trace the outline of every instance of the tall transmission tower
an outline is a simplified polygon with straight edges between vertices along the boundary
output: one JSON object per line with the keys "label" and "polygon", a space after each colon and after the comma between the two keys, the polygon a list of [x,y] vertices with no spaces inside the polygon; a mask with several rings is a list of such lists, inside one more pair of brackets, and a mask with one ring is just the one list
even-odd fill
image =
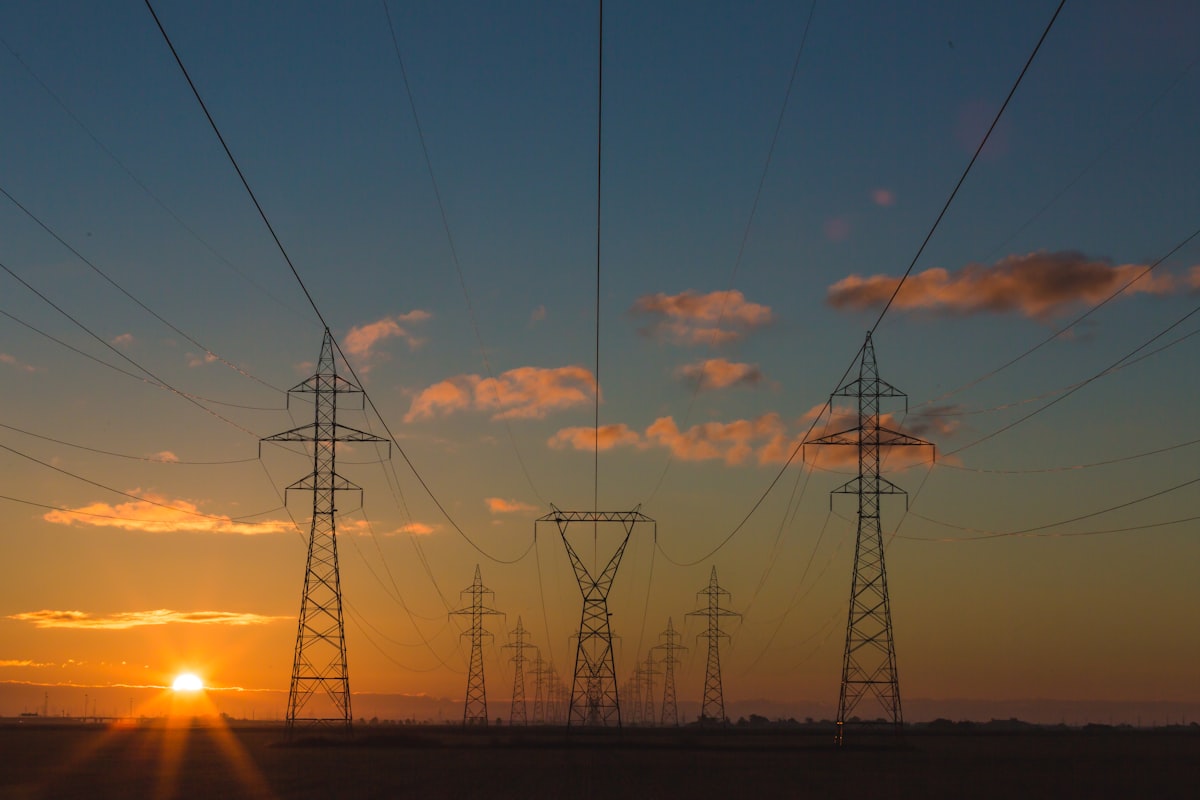
{"label": "tall transmission tower", "polygon": [[[526,643],[525,639],[529,634],[523,627],[522,618],[518,617],[517,625],[512,634],[512,641],[502,647],[514,649],[514,679],[509,722],[510,726],[520,725],[524,726],[529,724],[525,688],[525,649],[532,646]],[[537,700],[535,698],[535,718]],[[540,676],[538,680],[540,690]]]}
{"label": "tall transmission tower", "polygon": [[666,640],[652,648],[665,651],[662,661],[664,668],[664,680],[662,709],[659,723],[664,726],[679,727],[678,710],[676,697],[675,666],[681,661],[674,655],[677,651],[689,649],[679,642],[680,634],[673,628],[673,619],[669,617],[667,629],[659,637]]}
{"label": "tall transmission tower", "polygon": [[702,724],[713,724],[724,725],[726,720],[724,707],[719,648],[719,643],[722,638],[729,639],[728,635],[720,629],[720,619],[724,617],[741,617],[738,613],[721,607],[722,598],[730,599],[730,593],[720,587],[717,581],[716,566],[712,567],[709,585],[698,593],[698,597],[706,598],[705,607],[688,613],[688,616],[704,616],[707,621],[706,631],[696,637],[707,639],[707,665],[703,699],[700,720]]}
{"label": "tall transmission tower", "polygon": [[859,475],[832,492],[858,496],[858,525],[838,710],[836,739],[840,745],[844,740],[845,726],[862,700],[869,697],[876,701],[884,720],[900,731],[903,721],[880,520],[880,499],[882,495],[907,493],[880,475],[881,449],[904,446],[933,446],[930,442],[880,425],[880,399],[907,396],[879,377],[872,337],[868,331],[861,353],[858,376],[843,383],[830,397],[857,397],[859,422],[855,427],[812,440],[805,444],[853,446],[858,449]]}
{"label": "tall transmission tower", "polygon": [[[576,662],[567,718],[567,727],[576,724],[594,726],[622,725],[607,600],[616,573],[634,527],[640,522],[650,524],[656,532],[656,522],[636,510],[626,512],[578,511],[562,511],[552,506],[552,512],[535,521],[535,537],[538,523],[552,522],[556,524],[574,570],[583,600],[576,654]],[[572,522],[592,523],[592,530],[596,531],[600,523],[619,523],[624,531],[624,537],[598,576],[592,574],[568,539],[567,530]]]}
{"label": "tall transmission tower", "polygon": [[645,679],[642,662],[636,664],[631,680],[626,686],[632,691],[626,693],[626,697],[631,697],[630,712],[627,717],[629,724],[635,726],[642,725],[643,701],[643,695]]}
{"label": "tall transmission tower", "polygon": [[654,704],[654,676],[662,673],[656,671],[652,647],[647,656],[643,669],[644,683],[644,706],[641,719],[643,725],[652,727],[656,725],[656,718]]}
{"label": "tall transmission tower", "polygon": [[312,395],[315,413],[313,423],[262,439],[268,442],[302,442],[312,444],[313,470],[309,475],[288,486],[285,495],[296,489],[312,493],[312,517],[285,726],[290,737],[297,725],[338,728],[351,732],[352,720],[341,590],[337,551],[335,493],[362,490],[336,472],[336,443],[341,442],[388,442],[390,450],[390,441],[338,423],[338,395],[363,393],[359,386],[337,375],[332,336],[326,328],[316,373],[288,391],[288,399],[295,393]]}
{"label": "tall transmission tower", "polygon": [[485,605],[484,596],[494,596],[494,592],[483,586],[480,569],[477,563],[472,585],[460,592],[471,597],[467,607],[449,613],[470,617],[470,629],[461,635],[471,637],[471,651],[463,718],[464,726],[487,726],[489,721],[488,716],[482,646],[483,637],[491,638],[492,634],[483,628],[483,616],[500,615],[503,613]]}

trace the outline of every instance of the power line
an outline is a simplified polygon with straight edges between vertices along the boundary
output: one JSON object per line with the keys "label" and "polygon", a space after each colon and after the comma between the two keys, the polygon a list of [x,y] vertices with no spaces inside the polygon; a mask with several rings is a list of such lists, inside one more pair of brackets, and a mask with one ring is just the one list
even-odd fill
{"label": "power line", "polygon": [[[473,304],[470,297],[438,182],[433,167],[423,128],[421,124],[395,28],[388,5],[387,0],[381,0],[411,113],[438,208],[450,253],[467,309],[470,320],[486,371],[495,383],[496,376],[491,364],[489,353],[482,336]],[[509,422],[506,418],[503,423],[517,458],[518,463],[531,490],[543,505],[549,504],[536,489]],[[493,383],[494,390],[499,398],[499,386]]]}
{"label": "power line", "polygon": [[[816,0],[812,0],[799,45],[793,64],[784,96],[771,138],[767,153],[731,272],[728,285],[732,289],[736,276],[739,271],[782,127],[815,11]],[[664,480],[668,471],[674,460],[674,453],[669,450],[666,463],[644,504],[648,504],[656,495]],[[685,429],[690,419],[702,385],[702,381],[697,381],[694,387],[680,427]],[[716,339],[718,329],[723,319],[729,294],[728,290],[723,298],[714,328],[713,340]]]}
{"label": "power line", "polygon": [[[146,6],[207,120],[270,235],[325,331],[329,333],[330,327],[289,255],[214,120],[171,40],[149,0],[144,0]],[[379,420],[389,438],[432,501],[458,534],[477,551],[488,559],[501,564],[518,563],[532,548],[532,543],[517,559],[507,560],[498,558],[486,551],[465,532],[434,493],[416,468],[379,411],[369,393],[364,388],[363,396],[366,403]],[[355,382],[362,387],[362,381],[340,345],[330,334],[333,346],[342,359]]]}
{"label": "power line", "polygon": [[966,179],[976,161],[982,152],[995,128],[1050,31],[1067,0],[1060,0],[1059,4],[993,120],[971,159],[913,258],[875,322],[870,329],[870,334],[875,332],[903,286]]}
{"label": "power line", "polygon": [[34,438],[73,448],[104,455],[131,460],[174,465],[229,465],[252,462],[259,459],[256,458],[210,461],[192,461],[175,458],[136,456],[77,444],[39,434],[0,422],[0,427]]}

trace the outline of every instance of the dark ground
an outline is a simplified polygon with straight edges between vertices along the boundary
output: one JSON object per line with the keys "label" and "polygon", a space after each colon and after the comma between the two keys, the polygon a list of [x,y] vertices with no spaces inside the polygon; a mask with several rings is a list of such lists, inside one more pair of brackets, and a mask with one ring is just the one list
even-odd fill
{"label": "dark ground", "polygon": [[900,738],[859,734],[838,750],[826,732],[786,731],[607,730],[596,733],[542,729],[461,729],[419,726],[360,730],[351,744],[285,743],[281,727],[204,726],[189,728],[87,726],[44,723],[0,725],[0,798],[326,798],[331,797],[504,798],[804,798],[1016,798],[1191,798],[1200,796],[1200,734],[1194,731],[1046,730],[1013,733],[915,731]]}

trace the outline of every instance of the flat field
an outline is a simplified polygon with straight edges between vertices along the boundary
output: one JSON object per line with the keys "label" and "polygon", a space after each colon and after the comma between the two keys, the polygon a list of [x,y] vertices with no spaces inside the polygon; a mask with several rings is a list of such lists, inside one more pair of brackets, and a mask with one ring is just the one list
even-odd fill
{"label": "flat field", "polygon": [[360,730],[351,742],[287,741],[278,726],[88,726],[44,723],[0,725],[0,798],[357,798],[602,798],[609,800],[665,798],[1001,798],[1196,797],[1200,780],[1200,732],[1152,731],[912,732],[903,737],[860,735],[839,750],[826,732],[733,730],[715,732],[689,729],[582,732],[547,729],[461,729],[419,726]]}

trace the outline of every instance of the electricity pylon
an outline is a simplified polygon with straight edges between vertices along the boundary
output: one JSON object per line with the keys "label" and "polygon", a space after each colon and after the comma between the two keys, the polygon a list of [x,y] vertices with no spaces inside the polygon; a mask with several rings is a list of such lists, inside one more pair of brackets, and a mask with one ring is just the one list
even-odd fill
{"label": "electricity pylon", "polygon": [[837,720],[836,742],[843,743],[846,724],[861,701],[868,696],[875,699],[886,720],[898,731],[904,726],[886,576],[880,518],[880,496],[907,493],[880,475],[881,449],[904,446],[933,446],[930,442],[880,425],[880,399],[907,396],[879,377],[871,335],[868,331],[861,353],[858,376],[843,383],[830,398],[847,397],[858,398],[858,423],[855,427],[806,442],[813,445],[839,445],[856,447],[858,451],[859,474],[832,492],[858,495],[858,524]]}
{"label": "electricity pylon", "polygon": [[[554,522],[557,526],[575,573],[583,599],[583,605],[576,654],[576,663],[567,718],[568,729],[572,724],[595,726],[621,725],[621,719],[607,600],[618,567],[635,525],[640,522],[656,525],[655,521],[636,510],[625,512],[580,511],[562,511],[552,506],[553,511],[535,521],[535,537],[537,523]],[[591,522],[594,533],[600,523],[621,523],[625,534],[615,551],[598,576],[593,576],[566,536],[571,522]]]}
{"label": "electricity pylon", "polygon": [[[520,725],[524,726],[529,724],[527,710],[524,675],[525,649],[531,645],[526,644],[525,639],[528,633],[523,627],[522,618],[518,617],[517,625],[512,635],[513,640],[502,647],[514,649],[514,679],[509,722],[510,726]],[[535,719],[537,700],[535,698]]]}
{"label": "electricity pylon", "polygon": [[470,630],[460,635],[471,637],[471,652],[463,720],[464,726],[480,725],[488,726],[488,716],[482,646],[482,641],[485,636],[491,638],[492,634],[483,628],[483,617],[490,615],[502,615],[502,613],[484,604],[485,595],[494,596],[494,592],[483,586],[479,567],[477,563],[472,586],[462,590],[460,594],[469,594],[471,599],[468,606],[449,613],[470,617]]}
{"label": "electricity pylon", "polygon": [[539,651],[535,650],[533,673],[535,678],[534,706],[532,723],[536,725],[546,724],[547,720],[546,708],[547,704],[547,698],[546,694],[547,686],[546,678],[551,674],[548,666],[541,656]]}
{"label": "electricity pylon", "polygon": [[348,733],[353,729],[348,675],[342,597],[337,553],[335,492],[362,490],[336,472],[336,443],[341,442],[388,442],[390,448],[389,440],[337,423],[338,395],[362,393],[361,387],[337,375],[332,336],[326,328],[316,373],[288,391],[289,402],[292,393],[313,395],[314,422],[261,440],[269,442],[302,442],[312,444],[313,472],[287,487],[285,496],[295,489],[312,493],[312,518],[285,725],[289,738],[297,725],[342,728]]}
{"label": "electricity pylon", "polygon": [[669,617],[667,629],[659,637],[666,640],[652,649],[662,649],[665,653],[662,660],[664,667],[664,681],[662,710],[660,720],[661,725],[679,727],[676,694],[675,673],[674,669],[679,660],[675,655],[676,651],[689,649],[679,643],[680,635],[673,627],[673,619]]}
{"label": "electricity pylon", "polygon": [[719,648],[719,643],[722,638],[729,639],[728,635],[720,629],[720,618],[725,617],[741,617],[739,613],[721,607],[721,598],[730,598],[730,593],[718,586],[716,569],[714,565],[711,570],[709,586],[697,593],[697,597],[706,597],[705,607],[688,613],[688,616],[704,616],[707,620],[706,630],[696,638],[707,638],[707,667],[700,723],[724,725],[726,721],[724,707]]}
{"label": "electricity pylon", "polygon": [[632,701],[627,719],[630,725],[637,726],[642,724],[644,677],[643,664],[639,661],[636,665],[631,681],[626,686],[632,690],[626,696],[631,697]]}
{"label": "electricity pylon", "polygon": [[653,699],[654,695],[654,676],[660,674],[655,668],[655,663],[653,657],[653,647],[648,653],[643,671],[644,681],[644,709],[641,716],[642,725],[653,727],[656,723]]}

